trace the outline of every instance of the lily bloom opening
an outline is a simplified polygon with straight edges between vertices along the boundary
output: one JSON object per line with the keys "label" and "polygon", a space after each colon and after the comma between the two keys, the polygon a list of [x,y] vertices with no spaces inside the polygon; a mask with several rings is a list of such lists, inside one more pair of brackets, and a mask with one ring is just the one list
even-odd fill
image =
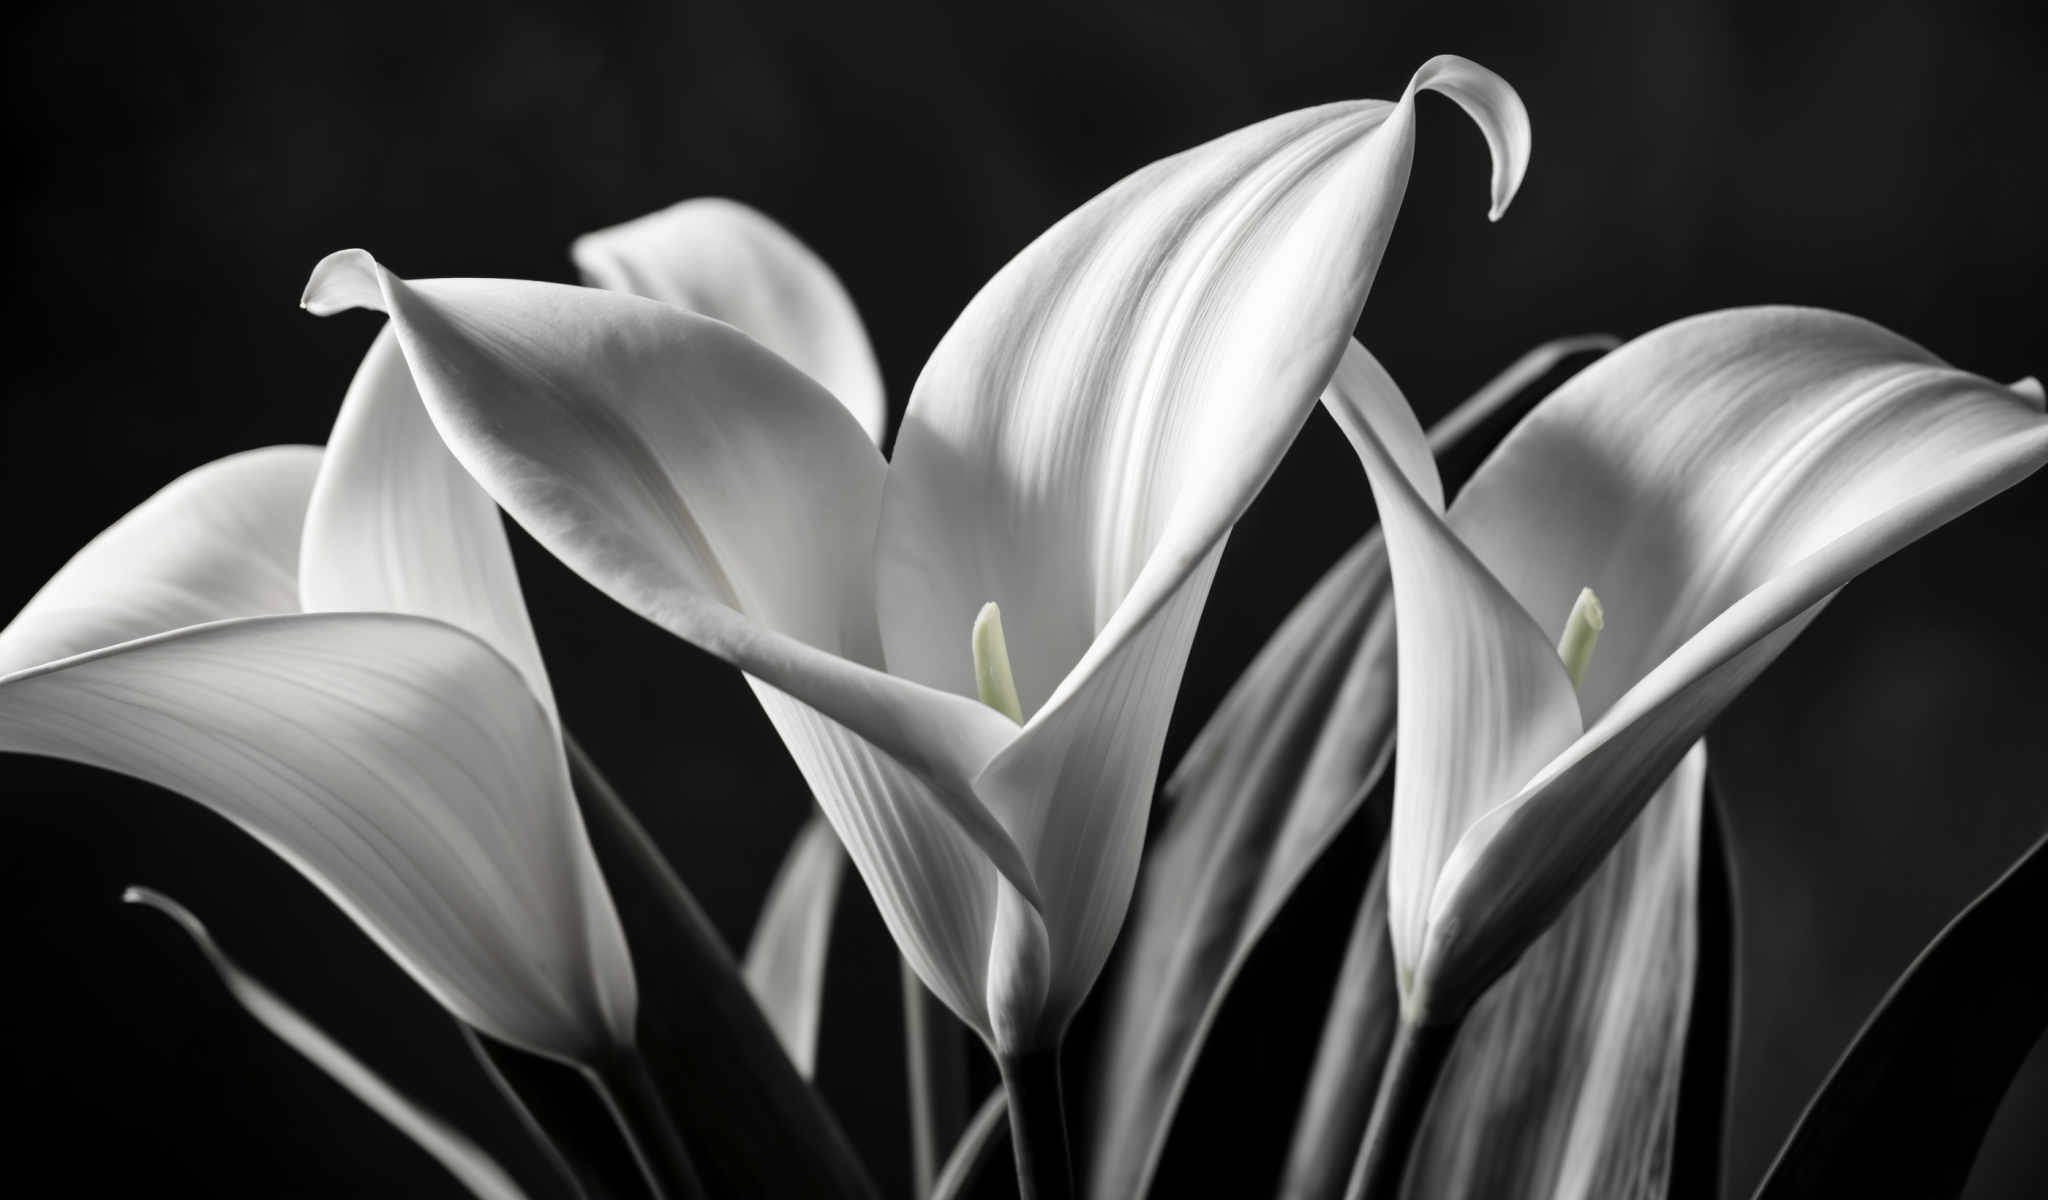
{"label": "lily bloom opening", "polygon": [[[360,306],[388,311],[437,429],[466,468],[542,545],[619,602],[744,671],[868,885],[906,959],[938,996],[1004,1057],[1054,1046],[1104,962],[1130,897],[1166,726],[1201,607],[1227,534],[1291,442],[1343,354],[1390,234],[1412,158],[1416,92],[1445,93],[1477,121],[1493,153],[1492,215],[1504,210],[1527,167],[1529,124],[1516,93],[1484,68],[1448,55],[1423,65],[1398,103],[1351,101],[1280,116],[1150,166],[1085,205],[1020,253],[968,306],[925,365],[888,463],[859,419],[816,380],[735,328],[667,304],[609,292],[516,281],[399,279],[360,250],[332,255],[315,270],[304,303],[319,314]],[[977,615],[999,605],[1018,719],[981,701],[974,650]]]}
{"label": "lily bloom opening", "polygon": [[573,799],[554,706],[496,509],[435,439],[394,339],[380,334],[351,385],[328,448],[278,445],[210,462],[168,485],[80,550],[0,635],[0,749],[76,760],[147,780],[199,801],[250,833],[303,873],[452,1014],[499,1040],[585,1065],[631,1046],[639,994],[623,934]]}
{"label": "lily bloom opening", "polygon": [[[1399,711],[1388,914],[1407,1022],[1454,1022],[1556,916],[1714,719],[1857,574],[2048,463],[2048,419],[2032,380],[2006,387],[1948,366],[1920,347],[1865,321],[1825,311],[1776,307],[1730,310],[1687,319],[1645,334],[1591,365],[1544,400],[1512,432],[1448,507],[1415,416],[1379,363],[1354,343],[1325,398],[1363,462],[1385,531],[1397,610]],[[1596,593],[1597,650],[1579,597]]]}

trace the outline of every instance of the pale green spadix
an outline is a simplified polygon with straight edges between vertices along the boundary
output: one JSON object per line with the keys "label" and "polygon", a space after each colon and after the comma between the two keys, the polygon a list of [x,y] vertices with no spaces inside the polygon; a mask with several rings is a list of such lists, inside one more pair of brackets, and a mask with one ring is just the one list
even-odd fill
{"label": "pale green spadix", "polygon": [[1023,724],[1023,714],[1010,663],[998,604],[989,601],[980,609],[973,626],[971,639],[978,698],[987,706],[1001,712],[1019,724]]}
{"label": "pale green spadix", "polygon": [[1583,588],[1573,606],[1558,644],[1558,654],[1564,664],[1575,689],[1579,687],[1595,648],[1600,633],[1604,627],[1604,611],[1595,593],[1589,588]]}

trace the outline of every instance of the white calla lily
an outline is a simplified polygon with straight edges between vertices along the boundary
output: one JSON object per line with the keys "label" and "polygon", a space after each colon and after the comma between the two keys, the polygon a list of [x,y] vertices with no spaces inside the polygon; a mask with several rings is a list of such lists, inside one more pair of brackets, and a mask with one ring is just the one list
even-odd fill
{"label": "white calla lily", "polygon": [[[811,377],[724,323],[627,295],[507,280],[401,281],[361,251],[335,254],[316,268],[305,302],[316,313],[365,306],[388,311],[433,420],[457,457],[509,513],[566,563],[625,605],[745,671],[876,899],[905,957],[937,995],[1006,1057],[1054,1045],[1101,967],[1129,899],[1167,719],[1207,588],[1229,529],[1281,457],[1340,359],[1392,228],[1412,156],[1416,92],[1444,92],[1476,119],[1494,152],[1493,215],[1505,208],[1527,166],[1527,115],[1506,83],[1465,60],[1443,56],[1422,67],[1399,102],[1348,102],[1282,115],[1138,171],[1055,226],[993,278],[941,342],[915,387],[890,463],[863,427]],[[1022,724],[978,701],[969,632],[987,603],[1000,605]]]}
{"label": "white calla lily", "polygon": [[706,196],[577,238],[570,253],[584,278],[591,285],[667,302],[735,326],[810,376],[840,400],[877,445],[883,444],[888,422],[887,398],[873,349],[851,297],[821,257],[770,217],[737,202]]}
{"label": "white calla lily", "polygon": [[[1325,398],[1361,456],[1386,531],[1399,625],[1399,719],[1388,915],[1409,1023],[1455,1021],[1561,910],[1709,724],[1853,576],[2029,474],[2048,461],[2048,428],[2037,390],[2005,387],[1947,366],[1919,347],[1862,320],[1817,310],[1760,307],[1709,314],[1657,329],[1611,353],[1559,388],[1519,424],[1448,508],[1413,414],[1381,367],[1355,345]],[[1584,588],[1605,608],[1604,630],[1576,690],[1555,645]]]}
{"label": "white calla lily", "polygon": [[75,556],[0,635],[0,749],[82,761],[154,782],[216,810],[295,865],[450,1012],[497,1039],[557,1058],[589,1064],[631,1046],[638,997],[627,947],[573,799],[553,708],[495,509],[435,438],[388,334],[374,345],[344,404],[332,450],[281,446],[234,455],[192,471],[131,512]]}

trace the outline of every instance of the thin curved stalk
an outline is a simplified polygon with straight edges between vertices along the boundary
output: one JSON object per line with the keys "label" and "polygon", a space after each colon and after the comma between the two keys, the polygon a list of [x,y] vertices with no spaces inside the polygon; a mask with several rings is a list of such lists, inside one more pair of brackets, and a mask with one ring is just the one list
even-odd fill
{"label": "thin curved stalk", "polygon": [[907,962],[899,959],[903,1008],[907,1081],[909,1094],[914,1194],[922,1197],[933,1192],[942,1164],[942,1156],[960,1135],[965,1119],[965,1067],[962,1032],[952,1016],[929,990]]}
{"label": "thin curved stalk", "polygon": [[1002,1088],[991,1091],[969,1122],[941,1171],[928,1200],[960,1200],[973,1190],[992,1159],[999,1151],[1009,1131],[1006,1096]]}

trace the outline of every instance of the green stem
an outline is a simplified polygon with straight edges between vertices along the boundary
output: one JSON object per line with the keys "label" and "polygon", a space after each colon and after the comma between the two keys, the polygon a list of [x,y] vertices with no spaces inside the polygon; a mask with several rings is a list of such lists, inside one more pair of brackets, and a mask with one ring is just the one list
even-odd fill
{"label": "green stem", "polygon": [[1368,1127],[1345,1192],[1346,1200],[1391,1200],[1399,1194],[1415,1138],[1463,1021],[1462,1017],[1446,1023],[1415,1025],[1403,1019],[1396,1030]]}
{"label": "green stem", "polygon": [[1018,1173],[1020,1200],[1074,1200],[1075,1190],[1066,1128],[1058,1047],[998,1058],[1007,1101]]}
{"label": "green stem", "polygon": [[689,1154],[675,1134],[671,1118],[639,1054],[625,1050],[589,1066],[588,1075],[609,1108],[634,1155],[642,1173],[657,1200],[704,1200],[707,1194]]}
{"label": "green stem", "polygon": [[914,1194],[921,1197],[931,1195],[945,1154],[959,1136],[965,1122],[965,1064],[962,1031],[948,1010],[933,996],[907,962],[899,959],[910,1111]]}

